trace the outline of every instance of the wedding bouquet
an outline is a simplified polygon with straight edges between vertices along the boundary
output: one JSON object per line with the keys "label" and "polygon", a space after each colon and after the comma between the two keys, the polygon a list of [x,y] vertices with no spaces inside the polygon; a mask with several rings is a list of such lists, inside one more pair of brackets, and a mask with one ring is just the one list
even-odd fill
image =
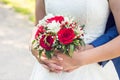
{"label": "wedding bouquet", "polygon": [[83,40],[84,30],[83,31],[84,25],[77,24],[79,23],[73,19],[75,18],[69,17],[58,15],[55,16],[51,14],[50,14],[46,16],[41,20],[40,19],[38,26],[37,24],[37,29],[35,33],[35,37],[33,41],[32,42],[33,47],[37,50],[38,50],[39,54],[40,57],[42,53],[45,53],[46,57],[49,59],[55,54],[54,51],[57,50],[58,50],[65,54],[70,56],[71,58],[72,56],[74,51],[77,46],[83,46],[85,45]]}

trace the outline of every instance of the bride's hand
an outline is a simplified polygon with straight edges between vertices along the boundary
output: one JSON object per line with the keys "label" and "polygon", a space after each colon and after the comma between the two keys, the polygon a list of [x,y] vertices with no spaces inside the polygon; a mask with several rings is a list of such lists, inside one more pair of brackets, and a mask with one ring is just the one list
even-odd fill
{"label": "bride's hand", "polygon": [[[60,61],[61,66],[64,68],[63,71],[68,72],[72,71],[81,66],[80,61],[76,59],[80,59],[79,58],[78,54],[80,54],[80,52],[86,50],[94,48],[92,45],[87,45],[84,47],[80,47],[75,50],[73,54],[72,58],[66,55],[61,53],[57,54],[57,57],[62,59],[64,59]],[[53,68],[55,68],[54,66]]]}
{"label": "bride's hand", "polygon": [[63,71],[68,72],[72,71],[81,66],[80,62],[78,61],[80,60],[77,60],[79,56],[78,57],[79,51],[80,50],[76,50],[76,52],[75,50],[72,57],[70,57],[65,54],[60,54],[62,53],[57,54],[57,57],[64,59],[60,61],[61,66],[63,67]]}
{"label": "bride's hand", "polygon": [[39,62],[40,63],[44,66],[42,67],[44,67],[50,71],[53,72],[57,72],[57,73],[61,71],[62,69],[61,65],[60,64],[60,59],[58,59],[54,56],[50,59],[48,59],[45,55],[44,53],[41,57],[42,58],[39,58],[38,53],[38,51],[32,48],[31,47],[31,51],[32,53]]}

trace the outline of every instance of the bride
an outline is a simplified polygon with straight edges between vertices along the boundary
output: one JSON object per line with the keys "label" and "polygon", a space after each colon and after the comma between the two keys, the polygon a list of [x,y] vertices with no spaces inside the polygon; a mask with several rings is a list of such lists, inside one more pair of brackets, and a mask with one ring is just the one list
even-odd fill
{"label": "bride", "polygon": [[[41,4],[35,9],[39,9],[39,13],[37,12],[36,11],[37,16],[36,17],[37,20],[36,25],[38,22],[38,20],[42,19],[45,15],[51,13],[55,15],[62,14],[60,15],[73,16],[77,19],[80,19],[80,23],[86,25],[85,27],[85,31],[84,40],[86,44],[86,45],[90,43],[100,36],[104,33],[107,20],[109,13],[109,4],[108,0],[71,0],[50,0],[37,0],[36,5]],[[48,64],[53,61],[51,60],[46,60],[45,58],[45,62],[40,60],[39,60],[37,56],[36,57],[39,61],[40,62],[36,62],[31,78],[31,80],[119,80],[116,72],[112,63],[111,61],[109,64],[110,65],[105,68],[101,67],[100,65],[96,63],[90,64],[80,67],[76,64],[79,64],[79,60],[80,60],[78,53],[80,53],[80,52],[79,48],[76,52],[75,50],[73,57],[76,57],[70,59],[69,57],[65,57],[69,60],[70,60],[69,63],[73,63],[76,65],[74,70],[70,72],[65,72],[63,71],[59,73],[54,73],[60,70],[55,70],[51,69],[51,71],[56,71],[54,72],[50,72],[49,70],[50,64],[49,67],[44,67],[46,66],[42,64],[44,64],[48,63]],[[37,55],[37,52],[35,51],[32,52],[34,53],[32,54]],[[113,71],[109,71],[105,69],[109,68]],[[77,61],[75,62],[74,63],[74,58]],[[56,66],[58,67],[62,69],[62,67]],[[58,62],[56,59],[54,61]],[[54,64],[50,66],[55,66]],[[111,0],[111,2],[115,2],[113,1]],[[64,59],[63,57],[63,61],[64,63]],[[92,57],[92,55],[89,56]],[[63,56],[65,56],[64,54]],[[71,66],[70,64],[69,66]],[[62,62],[62,59],[61,60]]]}

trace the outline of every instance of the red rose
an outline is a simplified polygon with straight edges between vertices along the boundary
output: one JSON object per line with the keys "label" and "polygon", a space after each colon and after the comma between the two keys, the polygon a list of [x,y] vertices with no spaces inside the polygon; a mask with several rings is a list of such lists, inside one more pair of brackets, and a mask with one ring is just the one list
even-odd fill
{"label": "red rose", "polygon": [[45,31],[44,26],[39,26],[39,29],[38,27],[37,31],[35,35],[35,39],[37,39],[41,32],[42,35]]}
{"label": "red rose", "polygon": [[[40,40],[40,43],[39,43],[41,47],[45,49],[46,50],[51,50],[52,49],[53,41],[54,43],[54,38],[51,37],[53,36],[46,36],[44,34]],[[45,42],[45,40],[46,40],[46,41]]]}
{"label": "red rose", "polygon": [[72,43],[73,39],[74,39],[75,35],[74,31],[70,28],[64,28],[60,29],[60,30],[57,35],[58,35],[58,37],[59,41],[63,44],[67,44]]}
{"label": "red rose", "polygon": [[51,22],[54,21],[61,23],[63,20],[64,22],[64,17],[62,16],[57,16],[53,17],[49,19],[47,19],[48,24],[49,23],[53,23]]}

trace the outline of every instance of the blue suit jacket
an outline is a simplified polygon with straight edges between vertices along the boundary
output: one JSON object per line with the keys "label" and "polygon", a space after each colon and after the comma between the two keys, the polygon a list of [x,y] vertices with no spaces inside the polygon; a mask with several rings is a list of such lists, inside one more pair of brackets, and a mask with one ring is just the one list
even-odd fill
{"label": "blue suit jacket", "polygon": [[[110,13],[106,26],[106,28],[105,33],[98,38],[94,41],[91,43],[94,47],[95,47],[99,46],[108,42],[117,36],[118,34],[114,20],[114,18],[112,14],[113,13]],[[116,58],[112,59],[112,60],[114,64],[119,77],[120,79],[120,57]],[[103,66],[109,61],[105,61],[103,62],[98,63],[103,65]]]}

